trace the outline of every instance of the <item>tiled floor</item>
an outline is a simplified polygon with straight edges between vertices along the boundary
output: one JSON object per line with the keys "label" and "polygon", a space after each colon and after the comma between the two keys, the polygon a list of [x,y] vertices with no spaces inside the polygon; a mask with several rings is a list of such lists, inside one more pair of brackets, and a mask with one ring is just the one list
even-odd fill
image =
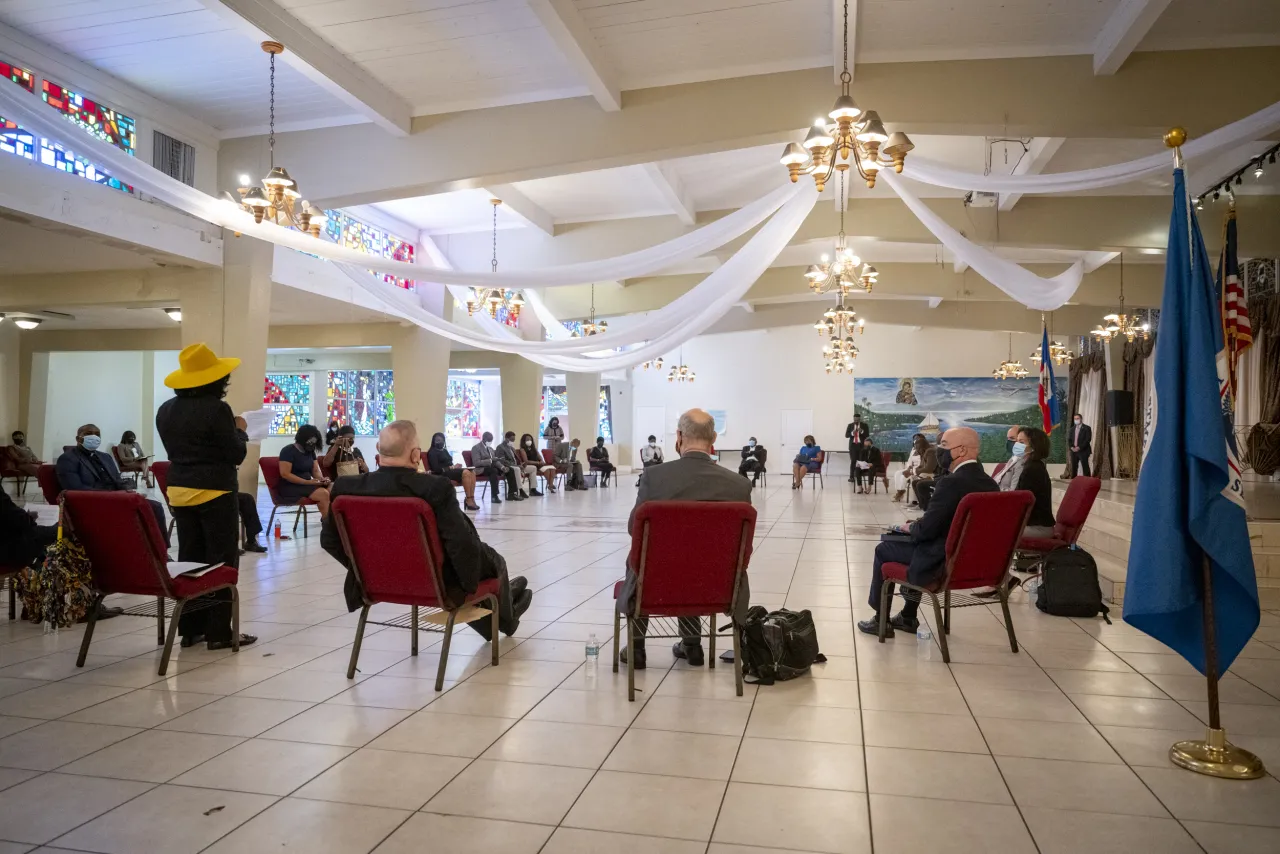
{"label": "tiled floor", "polygon": [[[863,616],[877,528],[904,515],[885,495],[857,496],[836,476],[820,491],[793,492],[781,484],[754,495],[761,516],[751,572],[755,604],[813,609],[828,662],[803,679],[734,695],[732,670],[674,666],[663,642],[654,641],[635,704],[609,669],[612,583],[622,574],[632,479],[613,489],[551,496],[478,514],[480,532],[536,590],[535,603],[495,669],[480,638],[464,627],[454,639],[445,693],[433,691],[440,634],[424,635],[420,656],[411,659],[407,631],[370,627],[356,681],[344,677],[355,622],[341,599],[343,572],[312,537],[272,543],[268,556],[246,558],[240,574],[245,628],[261,641],[237,655],[178,649],[168,678],[157,677],[154,624],[122,617],[100,624],[86,668],[74,668],[79,629],[45,635],[39,627],[0,620],[0,854],[32,851],[355,854],[480,849],[507,854],[845,852],[1280,852],[1280,784],[1274,776],[1248,783],[1217,781],[1172,768],[1165,757],[1173,740],[1202,735],[1203,684],[1186,662],[1126,625],[1046,617],[1021,598],[1013,612],[1023,651],[1010,654],[997,607],[955,613],[950,667],[934,644],[903,635],[883,646],[853,629]],[[1280,614],[1266,613],[1258,634],[1221,687],[1230,735],[1280,770]],[[584,642],[593,631],[605,644],[601,670],[593,679],[583,671]]]}

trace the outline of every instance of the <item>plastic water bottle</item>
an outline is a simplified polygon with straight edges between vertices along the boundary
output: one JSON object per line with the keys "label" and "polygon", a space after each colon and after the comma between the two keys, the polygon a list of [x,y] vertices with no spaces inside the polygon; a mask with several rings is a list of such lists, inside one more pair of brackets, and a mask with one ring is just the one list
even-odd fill
{"label": "plastic water bottle", "polygon": [[586,658],[585,671],[586,676],[590,679],[594,679],[598,671],[600,644],[596,633],[592,632],[587,641],[585,651]]}
{"label": "plastic water bottle", "polygon": [[932,641],[932,632],[926,623],[921,622],[918,627],[916,634],[918,641],[923,642]]}

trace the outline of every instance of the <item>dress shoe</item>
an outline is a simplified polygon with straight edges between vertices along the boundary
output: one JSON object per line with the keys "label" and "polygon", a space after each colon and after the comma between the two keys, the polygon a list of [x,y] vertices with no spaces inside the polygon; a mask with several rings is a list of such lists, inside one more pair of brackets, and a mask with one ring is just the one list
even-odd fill
{"label": "dress shoe", "polygon": [[532,497],[543,497],[544,493],[539,491],[535,489],[529,490],[529,495]]}
{"label": "dress shoe", "polygon": [[[879,634],[879,617],[874,617],[870,619],[857,622],[858,629],[864,633],[876,636]],[[886,630],[885,638],[890,638],[894,637],[894,628],[891,621]]]}
{"label": "dress shoe", "polygon": [[528,582],[526,577],[522,576],[518,576],[509,579],[509,585],[513,599],[517,597],[528,588]]}
{"label": "dress shoe", "polygon": [[269,550],[265,546],[259,545],[256,539],[247,541],[244,544],[244,552],[261,553],[265,553]]}
{"label": "dress shoe", "polygon": [[480,509],[479,505],[472,501],[468,500],[464,504],[464,509],[471,511],[477,511]]}
{"label": "dress shoe", "polygon": [[[209,641],[206,646],[208,650],[213,651],[233,648],[232,640],[228,639],[223,641]],[[256,642],[257,637],[252,635],[240,634],[239,646],[242,648]]]}
{"label": "dress shoe", "polygon": [[180,646],[183,648],[189,648],[205,640],[205,635],[184,636],[180,639]]}
{"label": "dress shoe", "polygon": [[898,613],[890,618],[890,625],[893,629],[902,630],[914,635],[919,627],[919,619],[913,618],[908,622],[902,613]]}
{"label": "dress shoe", "polygon": [[[647,666],[647,654],[645,648],[636,648],[635,655],[634,670],[644,670]],[[623,665],[627,663],[631,652],[630,648],[624,647],[620,652],[619,658]]]}
{"label": "dress shoe", "polygon": [[495,495],[490,498],[491,504],[499,504],[503,503],[501,499]]}
{"label": "dress shoe", "polygon": [[525,588],[518,596],[513,596],[512,610],[513,618],[511,621],[510,630],[503,633],[509,636],[514,635],[517,630],[522,615],[527,611],[531,604],[533,596],[533,592]]}
{"label": "dress shoe", "polygon": [[523,489],[519,489],[519,500],[523,500],[529,497],[529,494]]}
{"label": "dress shoe", "polygon": [[677,641],[673,646],[672,651],[675,658],[686,660],[689,665],[693,667],[699,667],[705,665],[705,655],[701,644],[693,645],[687,645],[682,641]]}

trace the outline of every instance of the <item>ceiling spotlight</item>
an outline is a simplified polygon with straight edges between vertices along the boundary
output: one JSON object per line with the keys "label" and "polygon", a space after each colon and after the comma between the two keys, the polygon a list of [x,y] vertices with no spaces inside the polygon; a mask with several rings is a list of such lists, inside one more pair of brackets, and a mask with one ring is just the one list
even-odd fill
{"label": "ceiling spotlight", "polygon": [[1260,160],[1255,166],[1254,175],[1255,179],[1259,179],[1263,176],[1264,172],[1263,167]]}
{"label": "ceiling spotlight", "polygon": [[176,322],[182,322],[182,308],[172,307],[163,309],[164,313],[172,320]]}
{"label": "ceiling spotlight", "polygon": [[1201,197],[1196,199],[1195,203],[1195,207],[1197,211],[1203,211],[1204,207],[1203,206],[1203,198]]}
{"label": "ceiling spotlight", "polygon": [[1242,176],[1238,174],[1235,177],[1235,184],[1238,186],[1242,184]]}
{"label": "ceiling spotlight", "polygon": [[17,327],[24,330],[32,330],[36,328],[43,322],[43,318],[29,317],[15,317],[14,322]]}
{"label": "ceiling spotlight", "polygon": [[1216,188],[1213,193],[1213,201],[1217,202],[1220,198],[1220,194],[1218,190]]}

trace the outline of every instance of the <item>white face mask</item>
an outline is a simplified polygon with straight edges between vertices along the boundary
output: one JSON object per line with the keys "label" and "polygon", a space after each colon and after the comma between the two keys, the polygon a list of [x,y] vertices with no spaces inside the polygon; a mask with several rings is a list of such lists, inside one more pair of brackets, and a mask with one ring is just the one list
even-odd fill
{"label": "white face mask", "polygon": [[1074,424],[1078,426],[1082,423],[1081,419],[1074,419]]}
{"label": "white face mask", "polygon": [[650,441],[649,446],[651,448],[656,448],[656,442],[655,442]]}

